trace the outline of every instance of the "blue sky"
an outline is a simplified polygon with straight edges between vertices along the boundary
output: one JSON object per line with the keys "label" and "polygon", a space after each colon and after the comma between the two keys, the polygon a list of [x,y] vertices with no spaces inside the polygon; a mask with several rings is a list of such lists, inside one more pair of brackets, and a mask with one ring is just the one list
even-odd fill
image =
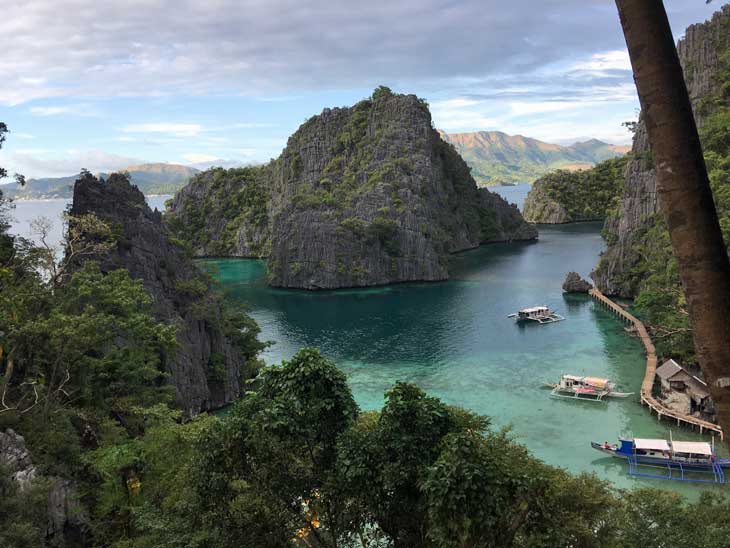
{"label": "blue sky", "polygon": [[[98,2],[87,0],[4,0],[0,66],[0,119],[12,130],[0,154],[0,165],[31,177],[71,175],[81,168],[105,172],[135,163],[157,161],[200,165],[263,162],[279,154],[287,139],[305,119],[326,107],[352,105],[382,83],[399,92],[414,93],[429,100],[436,127],[450,132],[497,130],[563,143],[594,137],[623,145],[630,137],[620,123],[636,117],[638,103],[613,0],[398,0],[361,2],[214,0],[201,1],[135,0]],[[706,20],[723,2],[700,0],[664,0],[677,38],[688,25]]]}

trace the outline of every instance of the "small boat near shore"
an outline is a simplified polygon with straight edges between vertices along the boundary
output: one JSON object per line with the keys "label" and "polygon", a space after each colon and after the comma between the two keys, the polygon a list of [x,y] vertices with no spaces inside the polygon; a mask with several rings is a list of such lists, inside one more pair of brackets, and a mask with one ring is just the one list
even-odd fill
{"label": "small boat near shore", "polygon": [[554,323],[556,322],[566,320],[563,316],[557,314],[548,307],[546,306],[536,306],[534,307],[526,308],[518,311],[518,312],[507,315],[508,318],[516,318],[518,323],[531,321],[540,324]]}
{"label": "small boat near shore", "polygon": [[621,392],[616,391],[616,387],[614,383],[604,378],[563,374],[560,379],[560,383],[547,383],[547,387],[552,388],[551,396],[555,397],[571,399],[581,399],[591,401],[603,401],[603,399],[608,397],[619,398],[625,398],[633,395],[633,393]]}
{"label": "small boat near shore", "polygon": [[[730,468],[730,458],[718,458],[714,451],[714,439],[712,444],[705,442],[697,442],[639,438],[629,439],[619,438],[619,444],[614,444],[591,442],[592,448],[613,457],[625,459],[629,464],[629,475],[683,481],[709,483],[725,483],[724,470]],[[648,473],[641,471],[644,466],[666,470],[666,474]]]}

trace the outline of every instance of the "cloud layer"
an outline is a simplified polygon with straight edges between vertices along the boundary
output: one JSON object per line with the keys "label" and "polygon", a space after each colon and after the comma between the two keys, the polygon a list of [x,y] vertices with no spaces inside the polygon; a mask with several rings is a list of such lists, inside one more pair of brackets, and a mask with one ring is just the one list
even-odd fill
{"label": "cloud layer", "polygon": [[596,71],[625,68],[624,58],[601,54],[622,48],[615,8],[609,0],[511,0],[508,5],[501,0],[378,0],[362,3],[328,1],[238,0],[133,0],[122,2],[101,2],[89,0],[7,0],[3,4],[4,29],[0,39],[0,71],[4,76],[0,102],[11,105],[41,97],[235,93],[254,95],[305,89],[368,87],[384,82],[420,81],[528,74],[539,68],[576,54],[599,55],[590,64],[575,67]]}

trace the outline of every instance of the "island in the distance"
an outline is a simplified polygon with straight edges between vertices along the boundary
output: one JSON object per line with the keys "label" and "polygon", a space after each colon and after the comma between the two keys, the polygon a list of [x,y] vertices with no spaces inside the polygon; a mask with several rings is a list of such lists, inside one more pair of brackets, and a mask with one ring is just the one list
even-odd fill
{"label": "island in the distance", "polygon": [[268,257],[268,282],[275,287],[318,289],[373,286],[399,282],[444,280],[448,278],[448,255],[486,243],[536,239],[537,231],[525,222],[517,207],[477,185],[462,157],[434,130],[427,103],[413,95],[396,94],[381,86],[370,97],[349,108],[325,109],[320,115],[310,118],[292,135],[280,157],[263,166],[226,170],[214,168],[197,176],[175,196],[166,215],[168,225],[178,238],[189,241],[196,256]]}
{"label": "island in the distance", "polygon": [[559,224],[583,221],[604,220],[616,203],[624,185],[624,172],[627,161],[627,156],[607,160],[590,169],[575,171],[558,170],[548,174],[535,181],[525,200],[523,214],[526,222],[545,224]]}

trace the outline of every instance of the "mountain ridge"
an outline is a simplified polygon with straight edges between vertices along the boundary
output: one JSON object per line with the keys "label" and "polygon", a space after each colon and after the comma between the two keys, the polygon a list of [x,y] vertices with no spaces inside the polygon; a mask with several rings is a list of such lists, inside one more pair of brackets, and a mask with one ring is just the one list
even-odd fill
{"label": "mountain ridge", "polygon": [[[136,185],[144,194],[172,194],[185,185],[189,179],[201,171],[196,168],[180,164],[158,162],[132,165],[114,171],[129,173],[132,184]],[[16,200],[47,199],[60,199],[71,198],[73,194],[73,185],[81,174],[76,174],[68,176],[29,179],[24,187],[17,187],[10,183],[2,186],[3,193]],[[99,172],[95,176],[108,179],[111,173]]]}
{"label": "mountain ridge", "polygon": [[439,130],[439,134],[447,142],[452,144],[472,169],[472,174],[481,186],[490,186],[502,183],[518,183],[531,182],[556,169],[587,169],[602,161],[625,154],[631,150],[629,146],[614,145],[594,138],[576,142],[570,145],[560,145],[521,135],[512,135],[499,131],[486,131],[455,133],[449,133]]}

